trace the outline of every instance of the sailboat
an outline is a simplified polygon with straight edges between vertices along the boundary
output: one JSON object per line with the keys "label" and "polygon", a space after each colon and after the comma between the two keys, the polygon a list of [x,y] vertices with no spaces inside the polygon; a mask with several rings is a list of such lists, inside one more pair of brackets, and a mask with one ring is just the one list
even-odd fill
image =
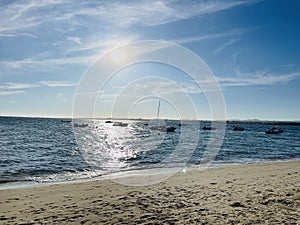
{"label": "sailboat", "polygon": [[[157,130],[161,132],[174,132],[176,129],[176,127],[170,126],[161,125],[159,126],[151,126],[150,129],[153,130]],[[159,121],[160,106],[161,100],[159,99],[158,107],[157,111],[157,115],[156,120]]]}

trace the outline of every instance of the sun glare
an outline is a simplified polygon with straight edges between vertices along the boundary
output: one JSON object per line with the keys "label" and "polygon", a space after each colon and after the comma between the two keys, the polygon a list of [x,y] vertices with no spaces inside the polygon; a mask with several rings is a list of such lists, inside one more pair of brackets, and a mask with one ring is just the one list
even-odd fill
{"label": "sun glare", "polygon": [[116,50],[114,51],[110,54],[110,58],[111,58],[113,62],[119,63],[124,61],[125,59],[126,61],[127,55],[124,51],[120,50]]}

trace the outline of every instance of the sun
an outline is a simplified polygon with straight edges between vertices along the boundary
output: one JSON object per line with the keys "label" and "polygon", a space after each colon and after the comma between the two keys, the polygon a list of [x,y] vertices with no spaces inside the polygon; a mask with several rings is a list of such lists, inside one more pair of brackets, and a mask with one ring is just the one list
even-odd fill
{"label": "sun", "polygon": [[110,55],[111,60],[116,63],[120,63],[125,61],[126,60],[128,56],[127,56],[126,52],[125,52],[122,50],[116,49],[118,50],[113,51]]}

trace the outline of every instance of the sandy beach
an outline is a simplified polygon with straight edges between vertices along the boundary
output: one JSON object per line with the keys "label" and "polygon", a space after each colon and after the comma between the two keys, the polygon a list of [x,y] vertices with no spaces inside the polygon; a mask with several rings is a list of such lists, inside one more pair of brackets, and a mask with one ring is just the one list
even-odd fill
{"label": "sandy beach", "polygon": [[[148,186],[135,187],[118,184],[109,180],[102,180],[73,183],[56,184],[0,191],[0,224],[43,224],[47,223],[54,224],[300,224],[300,160],[290,162],[283,162],[212,168],[203,171],[195,170],[178,173],[163,182]],[[123,178],[135,180],[140,178],[136,176]]]}

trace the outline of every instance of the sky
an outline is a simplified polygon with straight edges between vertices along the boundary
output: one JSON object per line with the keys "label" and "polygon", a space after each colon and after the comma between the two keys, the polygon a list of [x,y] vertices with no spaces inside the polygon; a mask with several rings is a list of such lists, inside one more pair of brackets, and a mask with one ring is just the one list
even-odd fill
{"label": "sky", "polygon": [[[296,120],[300,120],[300,2],[296,0],[241,0],[235,1],[209,0],[178,1],[174,0],[156,1],[120,1],[32,0],[20,1],[0,0],[0,115],[51,117],[72,117],[74,99],[82,80],[93,64],[112,49],[129,44],[146,40],[167,41],[183,47],[200,57],[216,78],[222,92],[226,109],[226,119]],[[156,116],[158,102],[161,97],[160,117],[165,118],[181,118],[176,107],[185,105],[186,101],[182,97],[182,92],[188,96],[196,110],[196,114],[189,113],[193,110],[187,106],[184,119],[214,119],[210,102],[205,92],[195,85],[195,81],[183,71],[166,64],[146,62],[128,66],[117,71],[104,88],[99,84],[99,95],[95,105],[95,117],[112,117],[152,118]],[[116,61],[125,59],[130,52],[118,56]],[[129,96],[134,96],[139,101],[131,102]]]}

